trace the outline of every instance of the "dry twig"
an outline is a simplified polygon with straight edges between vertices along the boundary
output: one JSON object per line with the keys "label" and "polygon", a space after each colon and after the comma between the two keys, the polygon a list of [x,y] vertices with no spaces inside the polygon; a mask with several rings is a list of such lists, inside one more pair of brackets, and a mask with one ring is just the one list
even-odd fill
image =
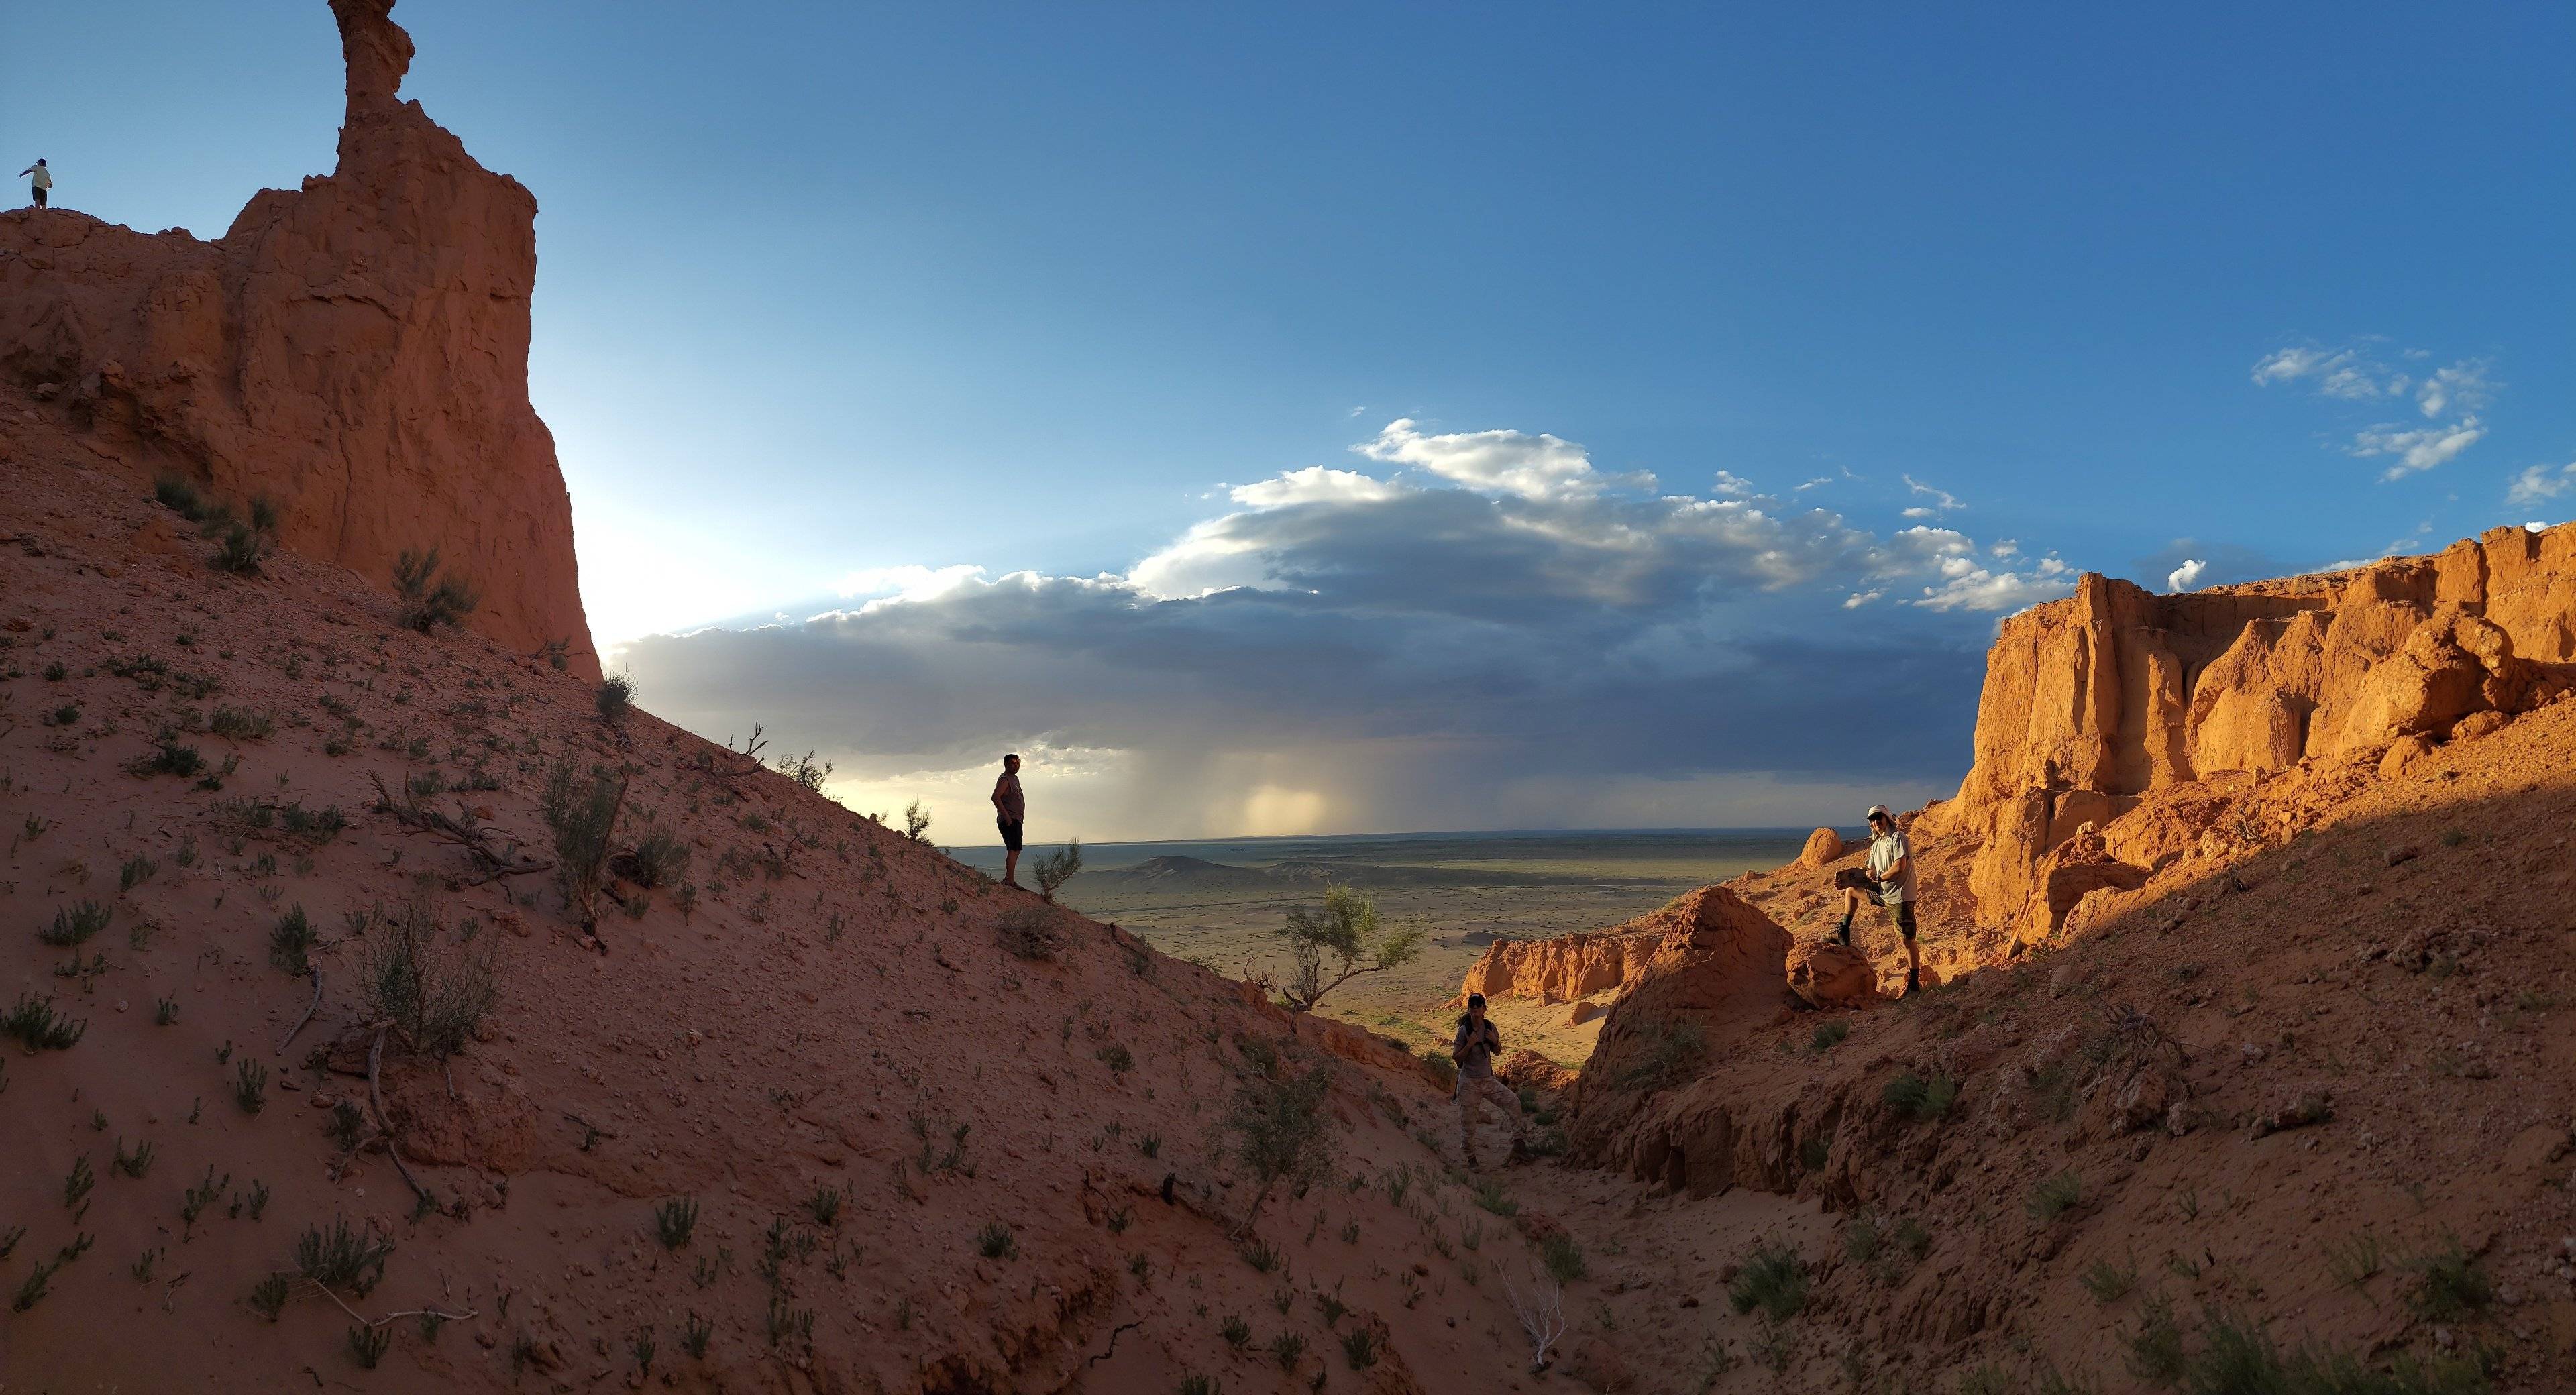
{"label": "dry twig", "polygon": [[507,877],[552,870],[555,864],[551,860],[519,858],[515,846],[497,851],[488,840],[496,836],[460,807],[453,817],[422,805],[408,793],[397,799],[387,789],[380,775],[369,775],[379,795],[378,808],[412,831],[429,834],[464,848],[483,875],[456,882],[458,886],[480,885]]}
{"label": "dry twig", "polygon": [[309,968],[313,989],[313,994],[307,1009],[278,1045],[277,1052],[282,1055],[287,1047],[316,1014],[322,997],[322,978],[318,966]]}

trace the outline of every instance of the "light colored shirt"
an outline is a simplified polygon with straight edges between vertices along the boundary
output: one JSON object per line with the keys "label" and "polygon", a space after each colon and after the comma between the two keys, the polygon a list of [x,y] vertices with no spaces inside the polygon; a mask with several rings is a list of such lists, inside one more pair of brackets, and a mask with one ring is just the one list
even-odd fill
{"label": "light colored shirt", "polygon": [[1489,1078],[1493,1075],[1492,1057],[1499,1048],[1499,1032],[1490,1019],[1480,1025],[1470,1020],[1461,1022],[1453,1039],[1453,1054],[1462,1076],[1470,1078]]}
{"label": "light colored shirt", "polygon": [[48,167],[36,166],[24,172],[31,176],[31,188],[50,189],[53,185],[53,180]]}
{"label": "light colored shirt", "polygon": [[1885,879],[1902,862],[1904,869],[1901,877],[1882,892],[1882,900],[1889,904],[1901,901],[1913,901],[1916,896],[1914,869],[1910,857],[1910,845],[1901,829],[1872,838],[1867,859],[1868,870],[1874,878]]}
{"label": "light colored shirt", "polygon": [[1019,776],[1015,774],[1005,774],[998,781],[994,797],[999,817],[1017,822],[1025,819],[1025,801]]}

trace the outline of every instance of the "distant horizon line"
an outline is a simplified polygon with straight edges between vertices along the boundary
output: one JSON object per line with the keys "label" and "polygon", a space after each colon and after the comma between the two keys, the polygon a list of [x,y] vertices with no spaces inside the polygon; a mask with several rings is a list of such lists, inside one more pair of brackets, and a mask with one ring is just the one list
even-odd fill
{"label": "distant horizon line", "polygon": [[[1507,839],[1602,835],[1647,835],[1670,836],[1703,835],[1774,836],[1803,839],[1817,827],[1835,827],[1839,833],[1847,831],[1836,825],[1793,825],[1699,826],[1645,826],[1584,828],[1464,830],[1460,829],[1370,833],[1320,833],[1080,840],[1088,848],[1111,848],[1200,843],[1281,843],[1301,841],[1389,841],[1441,838]],[[1002,851],[1002,844],[953,843],[940,845],[948,851]],[[1055,846],[1078,840],[1068,839],[1051,842],[1029,837],[1027,844]]]}

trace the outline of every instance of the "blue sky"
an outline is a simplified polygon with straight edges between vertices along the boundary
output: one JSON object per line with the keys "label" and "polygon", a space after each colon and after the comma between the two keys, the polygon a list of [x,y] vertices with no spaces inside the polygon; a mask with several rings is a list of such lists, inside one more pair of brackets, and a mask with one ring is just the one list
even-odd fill
{"label": "blue sky", "polygon": [[[997,740],[1044,751],[1087,827],[1134,836],[1477,824],[1770,822],[1838,815],[1854,791],[1936,792],[1960,773],[1978,656],[1998,614],[2093,568],[2161,587],[2192,558],[2200,585],[2322,565],[2576,511],[2576,309],[2564,258],[2576,116],[2559,71],[2576,26],[2563,6],[1991,7],[1250,6],[409,4],[396,10],[421,47],[405,92],[541,201],[533,396],[556,431],[580,526],[586,597],[603,640],[781,614],[776,631],[637,646],[646,705],[719,734],[756,717],[837,759],[854,803],[931,790],[968,820],[977,763]],[[252,189],[327,170],[338,112],[337,42],[321,3],[100,4],[12,15],[17,69],[0,99],[10,161],[50,157],[61,203],[141,227],[220,232]],[[1603,538],[1651,539],[1657,566],[1604,586]],[[1030,573],[1018,632],[977,612],[1011,573]],[[1895,743],[1823,733],[1801,693],[1859,728],[1911,724]],[[1693,533],[1720,506],[1758,513],[1787,532]],[[975,727],[888,718],[891,705],[978,708]],[[1277,662],[1339,665],[1339,682],[1277,682]],[[1012,701],[961,702],[947,675],[967,670]],[[1537,535],[1574,548],[1544,555],[1486,544]]]}

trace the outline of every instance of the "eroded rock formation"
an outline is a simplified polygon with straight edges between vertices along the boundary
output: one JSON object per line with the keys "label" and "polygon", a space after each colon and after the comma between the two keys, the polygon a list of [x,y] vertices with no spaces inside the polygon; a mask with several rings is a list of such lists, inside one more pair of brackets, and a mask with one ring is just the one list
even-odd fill
{"label": "eroded rock formation", "polygon": [[389,16],[393,0],[332,0],[347,65],[347,110],[334,174],[253,196],[224,237],[205,243],[179,229],[148,235],[64,209],[0,213],[0,376],[95,439],[130,470],[185,472],[237,509],[262,496],[278,507],[280,544],[387,586],[394,556],[433,545],[482,592],[473,627],[524,650],[561,640],[576,671],[598,672],[576,583],[569,505],[549,433],[528,400],[526,371],[535,268],[534,197],[513,179],[483,169],[452,135],[397,95],[413,44]]}
{"label": "eroded rock formation", "polygon": [[1770,1022],[1784,1010],[1784,968],[1791,941],[1786,931],[1727,887],[1712,885],[1691,893],[1655,914],[1661,930],[1633,933],[1632,938],[1653,934],[1653,950],[1611,1010],[1579,1083],[1574,1138],[1579,1149],[1595,1149],[1626,1122],[1629,1111],[1654,1089],[1691,1076],[1711,1054],[1722,1053],[1744,1034]]}
{"label": "eroded rock formation", "polygon": [[1489,945],[1466,974],[1458,1000],[1462,1006],[1467,995],[1527,998],[1552,1005],[1621,987],[1641,972],[1661,942],[1664,910],[1606,932],[1563,936],[1541,940],[1499,940]]}
{"label": "eroded rock formation", "polygon": [[[2309,761],[2420,749],[2475,717],[2488,724],[2557,696],[2576,669],[2576,529],[2504,528],[2427,557],[2395,559],[2351,571],[2169,597],[2089,574],[2073,598],[2036,607],[2006,621],[1991,651],[1976,730],[1974,765],[1956,798],[1925,812],[1927,832],[1960,832],[1983,840],[1970,880],[1978,923],[2013,927],[2021,943],[2050,933],[2086,890],[2135,884],[2143,870],[2120,859],[2122,836],[2111,828],[2145,793],[2235,771],[2265,776]],[[2088,825],[2104,829],[2108,843],[2055,856]]]}

